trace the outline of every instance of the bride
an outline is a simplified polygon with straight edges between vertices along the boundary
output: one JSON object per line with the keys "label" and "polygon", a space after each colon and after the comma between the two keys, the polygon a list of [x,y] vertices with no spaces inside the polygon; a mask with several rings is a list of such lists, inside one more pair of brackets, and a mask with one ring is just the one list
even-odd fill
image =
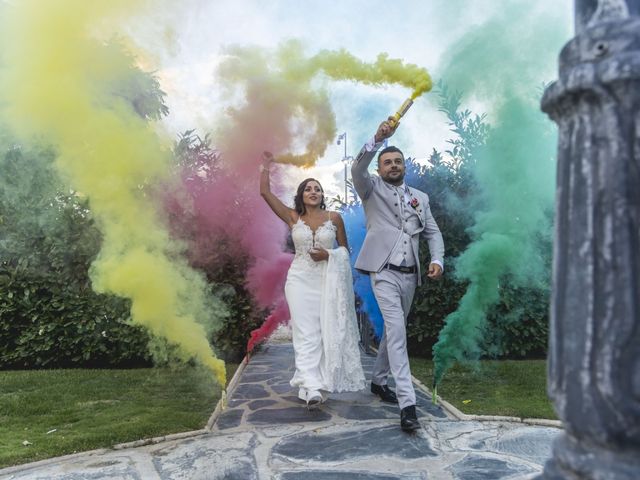
{"label": "bride", "polygon": [[290,227],[295,249],[295,256],[288,273],[285,289],[285,294],[290,312],[296,371],[290,382],[292,386],[299,388],[298,397],[306,403],[309,409],[314,409],[325,400],[322,392],[358,391],[365,387],[365,380],[360,360],[351,271],[344,223],[339,213],[326,211],[322,187],[317,180],[310,178],[303,181],[298,187],[293,208],[286,207],[270,190],[269,170],[274,159],[271,153],[264,152],[261,168],[260,193],[275,214]]}

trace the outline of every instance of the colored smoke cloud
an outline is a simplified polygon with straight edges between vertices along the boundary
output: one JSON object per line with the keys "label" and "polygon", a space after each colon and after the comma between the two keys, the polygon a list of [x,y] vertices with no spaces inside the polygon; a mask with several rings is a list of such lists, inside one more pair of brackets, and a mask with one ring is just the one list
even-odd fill
{"label": "colored smoke cloud", "polygon": [[[221,130],[219,137],[232,146],[233,151],[252,159],[263,150],[268,149],[276,155],[278,162],[310,167],[324,154],[328,145],[332,143],[336,136],[335,118],[325,89],[316,85],[321,74],[335,81],[350,81],[377,86],[392,84],[401,85],[411,89],[414,98],[429,90],[431,86],[431,79],[426,70],[412,64],[404,64],[402,60],[388,58],[387,54],[380,54],[375,62],[367,63],[361,61],[346,51],[322,51],[312,56],[307,56],[301,43],[296,41],[288,41],[273,52],[257,47],[232,47],[227,50],[228,57],[220,67],[219,73],[223,83],[229,87],[229,96],[236,95],[238,86],[243,86],[245,105],[229,110],[229,124]],[[247,143],[248,133],[256,135]]]}
{"label": "colored smoke cloud", "polygon": [[91,275],[95,291],[114,294],[131,299],[131,317],[134,322],[144,326],[154,335],[176,345],[184,358],[194,358],[211,369],[220,384],[225,385],[224,363],[215,357],[207,339],[212,323],[224,314],[223,306],[214,302],[203,278],[186,264],[178,247],[171,240],[153,204],[148,186],[165,182],[170,171],[171,152],[160,140],[149,122],[141,116],[122,92],[135,68],[132,57],[109,41],[119,20],[131,14],[142,3],[120,0],[105,2],[88,2],[81,0],[64,0],[53,2],[25,0],[5,9],[2,27],[2,65],[0,88],[5,118],[13,130],[26,140],[38,137],[53,145],[57,154],[55,164],[58,171],[79,192],[88,198],[91,210],[103,234],[102,248],[92,267]]}
{"label": "colored smoke cloud", "polygon": [[[462,91],[466,98],[473,98],[488,105],[491,130],[486,145],[477,152],[474,173],[480,193],[466,208],[474,213],[474,225],[471,229],[472,243],[456,262],[456,275],[460,280],[469,282],[469,286],[456,311],[450,314],[434,348],[435,382],[439,381],[454,362],[476,358],[483,353],[479,345],[483,337],[488,309],[498,301],[501,281],[522,286],[548,285],[549,272],[540,249],[540,238],[549,238],[552,229],[548,213],[553,209],[555,135],[553,126],[540,111],[537,95],[543,82],[554,73],[557,53],[568,35],[568,22],[561,12],[542,12],[525,6],[524,2],[515,2],[503,8],[488,22],[470,31],[450,50],[442,77],[448,86]],[[529,12],[525,19],[522,14],[523,10]]]}
{"label": "colored smoke cloud", "polygon": [[[219,65],[218,76],[225,87],[227,97],[240,100],[227,110],[227,119],[214,135],[214,142],[220,150],[223,161],[222,179],[199,194],[207,199],[195,207],[208,224],[209,231],[223,231],[251,258],[247,276],[247,286],[261,307],[270,308],[272,312],[263,325],[251,335],[248,346],[249,350],[273,332],[278,325],[288,320],[289,314],[284,297],[284,284],[292,256],[282,251],[287,226],[272,213],[259,194],[259,167],[262,152],[267,149],[275,154],[279,162],[301,166],[312,166],[336,137],[335,118],[325,86],[327,80],[346,80],[375,85],[394,83],[408,87],[417,95],[429,89],[432,83],[426,71],[414,65],[406,65],[383,54],[373,63],[363,63],[345,51],[331,52],[325,50],[313,56],[306,55],[301,43],[289,40],[273,51],[259,47],[236,46],[227,48],[225,60]],[[291,167],[277,166],[271,176],[273,190],[282,192],[280,169]]]}

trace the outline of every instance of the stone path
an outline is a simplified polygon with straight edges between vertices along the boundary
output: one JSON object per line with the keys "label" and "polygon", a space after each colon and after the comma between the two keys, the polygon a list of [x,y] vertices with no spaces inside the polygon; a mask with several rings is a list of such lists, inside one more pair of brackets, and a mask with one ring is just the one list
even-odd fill
{"label": "stone path", "polygon": [[[245,368],[225,410],[217,419],[211,432],[194,437],[130,449],[100,451],[0,470],[1,479],[82,480],[122,479],[133,480],[161,479],[264,480],[425,480],[429,479],[488,480],[531,478],[540,471],[550,452],[551,441],[560,433],[556,428],[524,425],[520,423],[465,421],[453,419],[439,407],[433,406],[426,394],[418,389],[418,412],[423,428],[413,435],[406,434],[399,429],[399,414],[396,406],[385,404],[367,392],[334,395],[317,411],[308,411],[288,382],[293,373],[293,351],[290,344],[267,344]],[[370,372],[374,358],[363,355],[364,370]]]}

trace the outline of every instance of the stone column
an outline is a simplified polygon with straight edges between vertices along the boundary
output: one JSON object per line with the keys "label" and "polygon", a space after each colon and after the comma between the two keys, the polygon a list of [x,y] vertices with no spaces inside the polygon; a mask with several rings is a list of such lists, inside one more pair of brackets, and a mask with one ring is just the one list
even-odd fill
{"label": "stone column", "polygon": [[558,414],[564,423],[565,431],[554,445],[553,454],[540,479],[640,479],[640,0],[575,0],[576,36],[563,49],[560,56],[559,79],[546,90],[541,107],[559,126],[558,166],[548,389]]}

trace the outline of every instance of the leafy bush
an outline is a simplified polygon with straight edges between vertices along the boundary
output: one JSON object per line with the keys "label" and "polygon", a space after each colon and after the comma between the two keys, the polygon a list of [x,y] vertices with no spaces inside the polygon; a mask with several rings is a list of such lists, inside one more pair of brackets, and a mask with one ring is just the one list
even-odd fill
{"label": "leafy bush", "polygon": [[[72,367],[126,367],[151,365],[151,351],[163,353],[154,358],[172,357],[171,348],[157,339],[152,340],[145,329],[130,324],[129,315],[130,302],[126,299],[93,293],[89,276],[90,265],[100,249],[101,235],[92,217],[87,201],[73,192],[66,194],[60,193],[66,190],[53,168],[55,153],[49,149],[40,148],[26,149],[14,146],[7,149],[0,159],[2,186],[0,193],[0,369]],[[212,290],[228,307],[229,313],[222,327],[211,335],[218,355],[228,361],[239,361],[244,354],[249,333],[261,324],[266,313],[257,307],[245,287],[246,256],[232,254],[225,237],[206,237],[207,255],[199,256],[196,249],[190,263],[206,275]],[[176,147],[176,163],[184,168],[189,165],[200,169],[209,164],[211,176],[217,173],[217,155],[208,142],[187,132]],[[201,235],[193,218],[184,214],[174,230],[176,237],[187,243]]]}
{"label": "leafy bush", "polygon": [[149,358],[146,347],[148,336],[143,330],[128,324],[129,302],[116,297],[96,294],[92,291],[88,273],[91,262],[98,252],[101,238],[85,202],[73,194],[63,195],[51,166],[54,155],[52,151],[44,149],[24,150],[13,146],[0,159],[0,169],[4,182],[0,197],[1,220],[0,227],[0,368],[19,368],[97,366],[127,366],[149,364]]}
{"label": "leafy bush", "polygon": [[484,339],[483,349],[489,356],[515,358],[528,357],[542,357],[546,355],[548,336],[548,320],[549,288],[514,288],[508,285],[501,288],[501,302],[493,307],[488,315],[488,324]]}
{"label": "leafy bush", "polygon": [[[101,235],[94,221],[87,201],[62,181],[54,168],[55,151],[35,144],[20,145],[6,133],[7,129],[0,126],[0,368],[105,367],[126,367],[150,364],[149,337],[145,330],[129,323],[129,301],[110,295],[97,295],[91,288],[89,269],[100,248]],[[119,44],[112,43],[104,46],[122,65],[129,64],[121,76],[102,86],[116,97],[126,99],[141,118],[157,119],[168,113],[157,79],[134,66],[135,62]]]}

